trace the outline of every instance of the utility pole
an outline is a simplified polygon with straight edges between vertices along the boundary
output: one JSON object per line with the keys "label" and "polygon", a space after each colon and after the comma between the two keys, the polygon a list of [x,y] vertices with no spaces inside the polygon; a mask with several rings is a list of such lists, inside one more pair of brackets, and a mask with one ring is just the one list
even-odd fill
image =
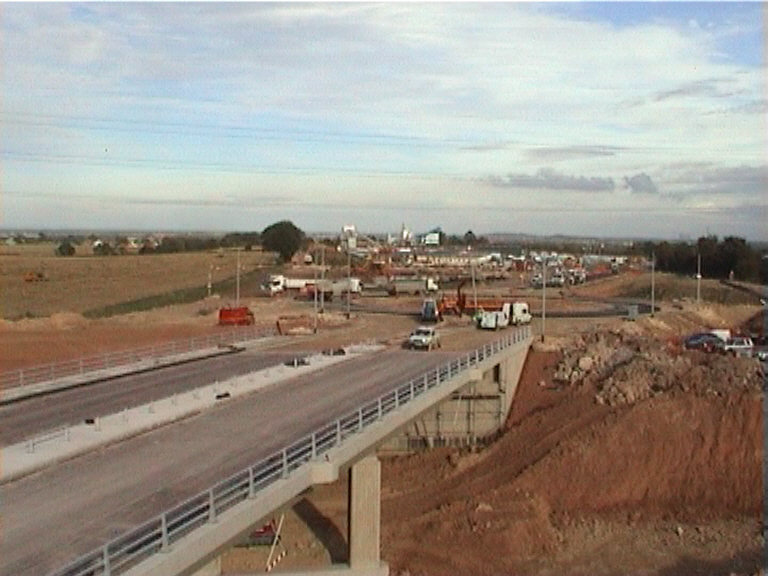
{"label": "utility pole", "polygon": [[237,262],[236,285],[236,307],[239,307],[240,297],[240,250],[238,247],[237,252]]}
{"label": "utility pole", "polygon": [[475,269],[475,261],[474,258],[471,262],[472,279],[472,283],[474,302],[474,307],[475,315],[477,315],[478,311],[477,290],[476,286]]}
{"label": "utility pole", "polygon": [[347,292],[346,315],[347,319],[351,319],[351,312],[350,308],[351,298],[351,251],[350,240],[348,237],[347,242],[348,263],[347,267],[348,277]]}
{"label": "utility pole", "polygon": [[546,277],[547,259],[543,258],[542,290],[542,316],[541,337],[541,341],[544,342],[545,340],[545,331],[546,309]]}
{"label": "utility pole", "polygon": [[696,299],[697,307],[701,306],[700,305],[700,295],[701,273],[701,256],[700,251],[697,255],[697,290]]}
{"label": "utility pole", "polygon": [[319,288],[318,281],[317,260],[316,262],[317,254],[315,251],[314,272],[314,320],[313,333],[317,333],[318,325],[318,292]]}
{"label": "utility pole", "polygon": [[325,272],[325,246],[323,243],[322,248],[321,263],[321,282],[322,290],[320,296],[320,309],[323,314],[324,312],[324,304]]}
{"label": "utility pole", "polygon": [[655,312],[655,252],[652,253],[651,270],[651,309],[650,316],[654,318]]}

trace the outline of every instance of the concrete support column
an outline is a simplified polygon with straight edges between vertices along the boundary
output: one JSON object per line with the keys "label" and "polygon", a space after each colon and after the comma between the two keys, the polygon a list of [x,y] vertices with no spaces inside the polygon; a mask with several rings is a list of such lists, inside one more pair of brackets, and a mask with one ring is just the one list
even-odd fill
{"label": "concrete support column", "polygon": [[350,567],[353,571],[368,568],[378,568],[380,564],[380,502],[381,466],[377,456],[373,454],[366,457],[352,466],[349,472],[348,511],[349,519],[349,559]]}
{"label": "concrete support column", "polygon": [[221,576],[221,556],[219,556],[214,559],[205,565],[194,572],[192,576]]}

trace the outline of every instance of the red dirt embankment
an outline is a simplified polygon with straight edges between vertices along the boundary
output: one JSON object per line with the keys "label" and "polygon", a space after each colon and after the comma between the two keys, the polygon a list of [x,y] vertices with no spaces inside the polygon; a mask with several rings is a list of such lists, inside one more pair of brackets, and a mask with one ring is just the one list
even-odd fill
{"label": "red dirt embankment", "polygon": [[[558,353],[531,351],[506,432],[496,443],[477,453],[461,453],[449,449],[397,459],[384,465],[383,550],[394,572],[431,575],[463,573],[488,574],[530,572],[544,560],[564,551],[569,518],[611,518],[624,525],[666,520],[700,522],[748,517],[758,519],[762,509],[762,406],[757,377],[732,392],[707,393],[708,384],[685,391],[671,389],[635,403],[612,406],[596,401],[599,386],[587,384],[556,387],[552,379],[561,357]],[[578,546],[571,537],[568,547]]]}

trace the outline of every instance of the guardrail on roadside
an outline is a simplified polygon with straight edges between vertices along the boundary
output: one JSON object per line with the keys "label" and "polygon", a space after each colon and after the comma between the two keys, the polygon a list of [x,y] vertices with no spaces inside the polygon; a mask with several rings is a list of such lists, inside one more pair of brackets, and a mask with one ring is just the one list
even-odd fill
{"label": "guardrail on roadside", "polygon": [[75,360],[29,367],[0,373],[0,389],[4,389],[43,382],[52,381],[71,376],[117,367],[148,360],[159,359],[218,346],[235,344],[276,334],[273,327],[253,327],[234,330],[224,333],[174,341],[156,346],[111,352]]}
{"label": "guardrail on roadside", "polygon": [[167,551],[172,544],[199,527],[216,520],[219,515],[240,503],[254,497],[257,492],[286,477],[293,471],[343,443],[345,439],[371,425],[430,390],[507,348],[530,338],[530,328],[526,326],[512,331],[499,340],[486,345],[403,384],[266,458],[129,532],[109,542],[100,548],[79,558],[65,568],[53,572],[49,576],[88,576],[94,574],[112,576],[123,573],[159,551]]}

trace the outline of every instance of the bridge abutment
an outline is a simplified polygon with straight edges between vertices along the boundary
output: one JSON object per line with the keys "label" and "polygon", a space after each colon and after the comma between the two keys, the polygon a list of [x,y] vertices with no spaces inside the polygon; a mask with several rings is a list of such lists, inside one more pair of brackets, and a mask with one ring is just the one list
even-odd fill
{"label": "bridge abutment", "polygon": [[482,371],[473,369],[469,382],[453,393],[439,404],[415,418],[381,445],[380,452],[406,452],[447,445],[460,446],[472,446],[491,438],[504,426],[512,404],[527,354],[529,348],[525,346],[501,358],[498,363]]}

